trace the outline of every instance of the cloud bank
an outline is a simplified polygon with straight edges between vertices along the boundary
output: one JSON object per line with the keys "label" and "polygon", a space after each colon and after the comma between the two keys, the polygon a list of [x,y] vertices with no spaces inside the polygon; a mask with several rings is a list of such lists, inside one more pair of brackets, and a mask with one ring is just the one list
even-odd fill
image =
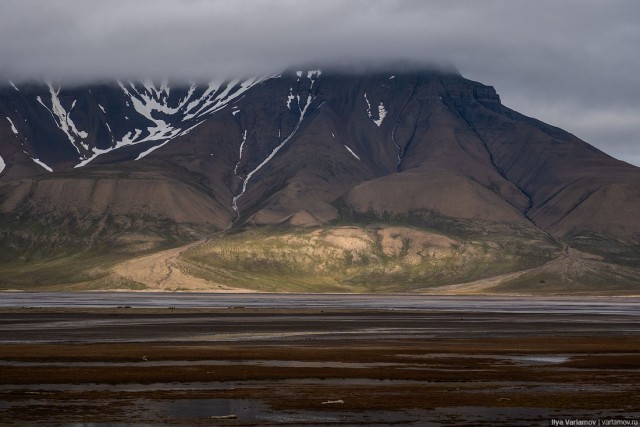
{"label": "cloud bank", "polygon": [[633,0],[537,0],[465,0],[453,2],[445,0],[135,0],[86,1],[80,0],[5,0],[0,3],[0,71],[16,81],[45,78],[77,83],[108,79],[145,77],[208,81],[211,77],[275,73],[292,65],[308,63],[324,64],[381,63],[406,60],[455,66],[464,76],[495,86],[506,105],[563,128],[616,156],[640,165],[640,108],[636,94],[640,93],[640,56],[637,51],[640,41],[640,2]]}

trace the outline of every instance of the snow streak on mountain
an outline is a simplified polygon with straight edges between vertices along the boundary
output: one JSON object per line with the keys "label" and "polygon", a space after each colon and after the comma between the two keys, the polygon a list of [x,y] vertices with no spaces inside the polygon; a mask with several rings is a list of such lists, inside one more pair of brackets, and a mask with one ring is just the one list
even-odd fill
{"label": "snow streak on mountain", "polygon": [[[243,178],[239,177],[242,181],[242,187],[240,193],[233,197],[232,204],[233,209],[239,219],[240,215],[238,207],[238,202],[245,193],[250,180],[262,168],[295,136],[301,125],[309,109],[316,97],[313,94],[314,85],[316,81],[322,73],[320,69],[306,72],[306,81],[301,83],[303,76],[303,71],[297,71],[296,90],[295,95],[292,86],[287,97],[286,105],[288,109],[296,109],[298,116],[298,120],[294,128],[288,136],[278,145],[272,150],[270,154]],[[247,133],[246,129],[243,134],[243,140],[240,149],[238,162],[233,170],[237,177],[237,171],[238,165],[242,159],[242,152],[246,141]],[[300,93],[304,90],[306,97]],[[281,136],[279,130],[279,138]],[[316,108],[322,107],[320,105]]]}
{"label": "snow streak on mountain", "polygon": [[[230,107],[248,90],[269,77],[228,80],[213,80],[207,85],[192,84],[188,86],[171,87],[167,81],[157,82],[146,80],[138,82],[119,82],[109,85],[99,85],[87,90],[80,88],[65,88],[50,82],[43,85],[30,84],[19,87],[8,79],[5,89],[0,88],[0,98],[6,98],[6,118],[12,132],[20,141],[26,155],[49,170],[43,160],[38,160],[42,151],[46,161],[56,163],[61,160],[55,156],[49,157],[51,151],[61,153],[72,149],[76,159],[74,167],[79,168],[89,164],[99,157],[125,147],[137,145],[144,148],[137,153],[136,159],[140,159],[174,139],[187,134],[217,112]],[[30,136],[34,139],[25,146]]]}
{"label": "snow streak on mountain", "polygon": [[192,84],[184,96],[171,96],[171,89],[165,81],[158,86],[148,80],[139,84],[118,82],[119,87],[128,99],[127,106],[133,106],[134,111],[152,124],[144,129],[134,129],[128,132],[110,147],[105,149],[93,148],[91,156],[85,156],[76,167],[80,167],[86,165],[98,156],[128,145],[133,145],[149,142],[159,143],[139,154],[135,160],[141,159],[153,151],[163,146],[175,138],[186,134],[199,125],[210,115],[227,107],[251,87],[264,79],[260,78],[251,78],[243,81],[235,80],[229,82],[219,81],[213,81],[204,89]]}

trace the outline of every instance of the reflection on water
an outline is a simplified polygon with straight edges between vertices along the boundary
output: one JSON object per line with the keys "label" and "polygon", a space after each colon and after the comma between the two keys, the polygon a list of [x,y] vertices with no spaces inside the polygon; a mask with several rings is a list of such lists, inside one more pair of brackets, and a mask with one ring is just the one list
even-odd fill
{"label": "reflection on water", "polygon": [[[58,426],[72,427],[79,426],[112,427],[140,427],[164,425],[236,425],[251,426],[274,425],[348,425],[352,423],[359,425],[374,425],[381,426],[401,424],[406,425],[437,425],[435,424],[423,424],[429,411],[417,410],[407,412],[401,411],[370,411],[365,414],[343,411],[323,411],[307,410],[291,411],[273,410],[260,401],[252,399],[188,399],[166,400],[133,399],[125,405],[116,401],[102,401],[102,405],[107,406],[116,403],[122,406],[121,413],[114,416],[130,418],[131,422],[71,423],[54,424]],[[52,414],[58,411],[73,412],[74,405],[81,407],[84,402],[77,401],[67,402],[40,400],[26,400],[8,405],[0,405],[1,409],[11,408],[21,410],[37,407],[47,407]],[[144,423],[137,423],[133,420],[144,418]]]}
{"label": "reflection on water", "polygon": [[185,419],[187,421],[194,418],[199,419],[227,418],[231,419],[235,418],[249,421],[260,419],[260,415],[267,411],[266,406],[259,401],[244,399],[192,399],[188,400],[156,401],[144,401],[140,403],[145,412],[150,412],[158,414],[162,417]]}
{"label": "reflection on water", "polygon": [[36,367],[40,366],[63,367],[158,367],[181,366],[259,366],[276,367],[299,368],[347,368],[351,369],[385,367],[397,367],[398,363],[385,363],[381,362],[371,363],[336,362],[332,361],[307,361],[285,360],[270,360],[258,359],[256,360],[208,360],[186,361],[151,361],[129,362],[78,362],[74,361],[64,362],[28,362],[0,360],[0,366],[19,367]]}
{"label": "reflection on water", "polygon": [[543,364],[558,364],[566,362],[572,359],[568,356],[550,355],[538,355],[532,356],[526,355],[528,356],[509,356],[508,359],[518,362],[526,363]]}
{"label": "reflection on water", "polygon": [[[566,418],[601,419],[637,419],[639,412],[627,412],[564,410],[524,407],[478,407],[474,406],[438,407],[431,410],[423,410],[350,412],[341,410],[321,411],[312,410],[296,411],[275,411],[257,400],[247,399],[213,399],[151,400],[137,399],[132,401],[121,415],[132,421],[54,424],[65,427],[147,427],[163,425],[251,426],[278,425],[296,426],[300,425],[315,426],[323,425],[360,426],[386,426],[401,425],[431,427],[440,426],[474,426],[478,425],[513,426],[549,425],[550,418],[562,419]],[[45,404],[44,401],[28,400],[14,406],[17,408]],[[72,407],[74,402],[65,404],[59,403],[58,407],[49,406],[49,411],[55,411],[63,405]],[[135,422],[143,415],[145,422]],[[489,425],[485,420],[492,420]]]}

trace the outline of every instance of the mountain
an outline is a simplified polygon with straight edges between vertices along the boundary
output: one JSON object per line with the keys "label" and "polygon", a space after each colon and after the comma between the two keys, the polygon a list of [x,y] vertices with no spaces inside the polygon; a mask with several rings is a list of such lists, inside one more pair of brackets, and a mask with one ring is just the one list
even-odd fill
{"label": "mountain", "polygon": [[[273,290],[394,291],[424,291],[467,283],[502,292],[603,293],[638,292],[640,256],[640,169],[612,158],[565,131],[505,108],[494,88],[468,80],[455,73],[421,69],[389,72],[350,73],[337,70],[292,70],[280,75],[187,85],[145,81],[62,87],[52,84],[6,84],[0,88],[0,246],[0,285],[4,287],[160,287],[161,278],[132,273],[139,258],[124,272],[123,265],[141,254],[165,266],[166,275],[180,270],[183,284],[173,279],[173,290],[192,280],[200,290],[211,286]],[[171,266],[157,252],[172,253]],[[170,248],[198,241],[177,252]]]}

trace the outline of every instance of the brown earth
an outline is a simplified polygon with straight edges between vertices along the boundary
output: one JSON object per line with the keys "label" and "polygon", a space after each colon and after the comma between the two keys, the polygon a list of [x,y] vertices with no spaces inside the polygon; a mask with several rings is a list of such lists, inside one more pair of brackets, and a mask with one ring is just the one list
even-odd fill
{"label": "brown earth", "polygon": [[[0,311],[0,320],[6,325],[45,321],[49,318],[79,322],[103,319],[129,319],[136,328],[158,328],[144,323],[146,319],[172,319],[160,333],[169,336],[177,332],[182,338],[177,342],[100,342],[107,336],[116,337],[128,327],[102,326],[107,335],[95,335],[94,342],[37,344],[33,343],[0,344],[0,418],[10,423],[121,422],[152,423],[162,425],[262,425],[274,414],[293,416],[334,416],[326,425],[383,423],[392,424],[400,418],[407,424],[448,420],[459,425],[504,425],[540,423],[559,414],[595,417],[638,417],[640,389],[640,341],[635,318],[558,316],[566,321],[562,336],[557,336],[548,314],[517,316],[481,313],[341,311],[323,310],[149,310],[10,310]],[[343,333],[371,325],[371,315],[393,326],[399,321],[417,327],[427,324],[445,334],[437,338],[420,337],[408,338],[372,332],[353,340]],[[238,402],[230,407],[241,411],[241,405],[255,405],[257,413],[230,412],[209,416],[163,412],[163,406],[213,401]],[[199,342],[189,335],[200,326],[204,315],[211,322],[237,326],[250,335],[236,342]],[[329,332],[311,339],[272,335],[268,340],[251,337],[259,319],[273,319],[264,329],[284,332],[299,325],[311,332]],[[12,338],[10,329],[0,333],[0,339]],[[589,320],[589,329],[585,334],[583,322]],[[271,425],[288,425],[286,419]],[[344,328],[340,333],[334,329],[338,324]],[[607,329],[606,333],[594,332],[599,328]],[[294,322],[281,322],[290,316]]]}
{"label": "brown earth", "polygon": [[171,249],[132,259],[115,265],[112,269],[115,283],[120,278],[145,285],[147,291],[197,291],[220,292],[251,292],[244,289],[236,288],[206,280],[186,274],[180,267],[180,255],[185,251],[204,242],[200,241],[180,247]]}

